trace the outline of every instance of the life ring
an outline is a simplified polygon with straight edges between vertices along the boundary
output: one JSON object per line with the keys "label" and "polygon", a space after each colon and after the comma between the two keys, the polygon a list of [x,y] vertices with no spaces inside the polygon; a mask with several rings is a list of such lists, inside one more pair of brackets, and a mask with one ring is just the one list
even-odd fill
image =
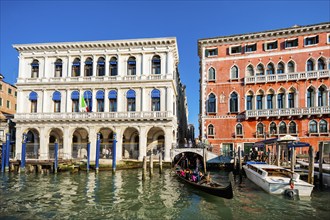
{"label": "life ring", "polygon": [[293,198],[294,194],[294,191],[292,190],[286,190],[285,195],[286,193],[286,196],[290,197],[288,198]]}

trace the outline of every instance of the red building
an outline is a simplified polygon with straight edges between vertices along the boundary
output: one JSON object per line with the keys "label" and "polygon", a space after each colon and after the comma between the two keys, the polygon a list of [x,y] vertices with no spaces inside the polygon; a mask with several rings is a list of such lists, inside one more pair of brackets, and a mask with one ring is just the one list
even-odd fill
{"label": "red building", "polygon": [[329,129],[330,117],[330,22],[304,26],[296,26],[289,28],[253,33],[202,39],[198,40],[198,48],[200,60],[200,139],[207,141],[213,146],[213,152],[222,155],[228,155],[239,146],[247,152],[254,143],[261,140],[289,135],[298,137],[300,141],[310,143],[316,151],[320,141],[330,141],[330,135]]}

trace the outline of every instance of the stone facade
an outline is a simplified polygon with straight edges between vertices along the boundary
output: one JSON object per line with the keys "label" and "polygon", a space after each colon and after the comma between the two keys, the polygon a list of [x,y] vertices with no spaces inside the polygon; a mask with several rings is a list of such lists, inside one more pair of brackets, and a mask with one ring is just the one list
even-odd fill
{"label": "stone facade", "polygon": [[329,128],[330,102],[330,22],[305,26],[296,26],[279,30],[203,39],[198,41],[200,64],[200,139],[207,141],[213,146],[213,151],[222,155],[229,155],[239,146],[247,152],[253,143],[264,139],[280,137],[288,134],[297,137],[303,142],[308,142],[317,150],[319,141],[329,140],[330,136]]}
{"label": "stone facade", "polygon": [[16,157],[20,158],[22,137],[23,133],[27,133],[27,158],[43,159],[52,158],[55,140],[59,143],[59,157],[66,159],[77,159],[86,158],[86,145],[90,142],[91,150],[91,160],[95,159],[97,133],[101,134],[101,158],[109,158],[115,133],[117,142],[116,154],[117,160],[126,159],[133,159],[142,160],[144,156],[152,154],[157,156],[162,155],[165,161],[170,161],[170,150],[181,136],[178,131],[186,129],[184,124],[178,125],[178,121],[187,120],[185,113],[177,110],[181,108],[180,96],[183,85],[180,81],[179,73],[177,68],[179,60],[176,38],[152,38],[148,39],[81,42],[31,44],[13,45],[19,53],[19,75],[17,83],[18,93],[18,107],[15,116],[17,130],[16,147]]}

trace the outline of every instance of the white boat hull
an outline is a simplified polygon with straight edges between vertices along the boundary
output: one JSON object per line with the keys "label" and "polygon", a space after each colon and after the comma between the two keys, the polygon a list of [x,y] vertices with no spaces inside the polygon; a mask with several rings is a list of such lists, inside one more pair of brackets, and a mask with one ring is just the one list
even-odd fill
{"label": "white boat hull", "polygon": [[[290,182],[290,178],[284,177],[270,176],[266,175],[262,175],[255,171],[250,169],[245,165],[243,167],[248,178],[253,182],[260,187],[265,191],[271,194],[284,194],[286,190],[291,190]],[[298,179],[294,181],[294,185],[293,189],[296,191],[299,196],[310,196],[314,186],[303,181]]]}

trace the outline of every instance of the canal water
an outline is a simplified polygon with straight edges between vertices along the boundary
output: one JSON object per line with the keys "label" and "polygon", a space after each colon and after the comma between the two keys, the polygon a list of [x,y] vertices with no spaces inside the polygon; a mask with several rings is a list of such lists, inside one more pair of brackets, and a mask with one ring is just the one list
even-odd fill
{"label": "canal water", "polygon": [[[108,171],[104,171],[97,174],[91,172],[47,174],[26,174],[0,173],[0,219],[209,219],[273,219],[327,219],[330,215],[330,191],[324,191],[314,190],[310,199],[298,199],[292,200],[279,196],[269,195],[260,189],[246,178],[234,187],[235,193],[234,198],[230,200],[210,195],[187,186],[175,178],[168,168],[160,175],[156,168],[152,176],[148,174],[144,180],[142,170],[138,169],[130,170],[117,170],[115,174]],[[219,181],[227,181],[227,174],[223,172],[213,173],[213,178]]]}

